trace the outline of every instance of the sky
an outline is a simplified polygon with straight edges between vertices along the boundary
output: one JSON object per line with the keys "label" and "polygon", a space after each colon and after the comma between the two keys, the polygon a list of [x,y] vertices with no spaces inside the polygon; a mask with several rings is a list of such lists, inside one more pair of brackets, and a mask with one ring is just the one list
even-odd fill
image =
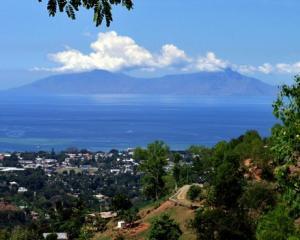
{"label": "sky", "polygon": [[46,2],[40,3],[36,0],[19,1],[5,1],[1,2],[0,55],[0,89],[8,88],[22,85],[52,74],[86,71],[97,69],[104,69],[116,72],[124,72],[131,75],[148,77],[174,73],[205,71],[218,71],[229,68],[250,76],[256,77],[270,84],[290,83],[295,75],[300,71],[300,43],[299,18],[300,0],[192,0],[188,1],[176,0],[135,0],[134,9],[129,12],[120,6],[113,9],[114,21],[108,29],[104,26],[96,27],[92,21],[92,13],[84,10],[77,14],[77,20],[73,21],[61,14],[54,18],[49,17],[46,8]]}

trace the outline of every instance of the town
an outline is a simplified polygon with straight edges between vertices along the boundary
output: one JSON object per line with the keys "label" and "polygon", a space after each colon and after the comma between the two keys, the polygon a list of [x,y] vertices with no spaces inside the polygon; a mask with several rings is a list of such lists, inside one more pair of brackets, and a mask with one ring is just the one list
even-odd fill
{"label": "town", "polygon": [[[53,149],[50,153],[45,151],[35,152],[0,152],[0,213],[2,217],[0,221],[0,227],[12,227],[19,224],[23,225],[47,223],[47,227],[40,233],[45,239],[51,232],[55,225],[63,219],[57,220],[58,206],[64,206],[61,215],[66,215],[65,211],[72,211],[82,204],[80,214],[84,217],[84,221],[77,225],[82,226],[83,222],[90,223],[89,228],[96,232],[110,219],[124,213],[119,213],[120,208],[127,211],[127,207],[114,207],[120,205],[137,206],[146,200],[142,194],[141,179],[142,173],[139,168],[141,159],[134,157],[135,149],[117,150],[112,150],[108,152],[93,152],[86,150],[79,150],[72,148],[56,153]],[[182,164],[191,165],[191,159],[195,156],[185,151],[175,151],[170,153],[167,163],[164,167],[166,172],[170,172],[175,167],[172,157],[175,153],[180,156]],[[57,232],[59,239],[72,239],[80,233],[71,231]],[[122,228],[126,222],[122,218],[117,224],[117,228]],[[66,226],[62,230],[67,230]]]}

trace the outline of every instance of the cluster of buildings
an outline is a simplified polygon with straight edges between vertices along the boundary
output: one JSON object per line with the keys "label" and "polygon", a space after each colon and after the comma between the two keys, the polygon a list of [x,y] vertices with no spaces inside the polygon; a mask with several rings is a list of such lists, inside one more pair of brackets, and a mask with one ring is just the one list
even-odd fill
{"label": "cluster of buildings", "polygon": [[[51,158],[43,157],[37,155],[32,159],[26,159],[22,157],[22,153],[15,153],[18,159],[18,167],[4,167],[1,163],[6,158],[10,158],[12,153],[0,153],[0,172],[22,171],[26,169],[33,169],[42,168],[46,173],[59,172],[57,173],[69,172],[73,170],[76,172],[85,172],[90,175],[94,175],[97,171],[103,173],[112,175],[129,174],[133,175],[137,173],[137,167],[139,164],[133,157],[134,153],[134,149],[129,148],[129,149],[123,151],[113,150],[106,152],[95,152],[95,153],[87,151],[82,152],[78,151],[68,152],[63,152],[63,156],[58,159],[57,155],[52,156]],[[173,161],[168,161],[168,165],[164,168],[167,172],[172,169],[174,164]],[[187,159],[188,157],[185,151],[180,153],[180,154],[183,159]]]}
{"label": "cluster of buildings", "polygon": [[36,169],[41,168],[47,173],[57,172],[61,173],[65,171],[69,172],[69,171],[73,170],[76,172],[86,172],[90,174],[95,174],[95,172],[104,170],[109,173],[113,175],[126,174],[134,174],[136,167],[138,164],[133,158],[134,149],[128,149],[124,151],[113,150],[109,152],[98,152],[94,153],[88,152],[75,152],[69,153],[65,151],[63,159],[58,159],[54,156],[51,158],[42,157],[34,154],[32,154],[32,159],[24,158],[21,153],[14,153],[14,157],[17,158],[18,166],[11,167],[3,166],[3,161],[12,157],[12,153],[0,153],[0,172],[4,172],[23,171],[26,169]]}

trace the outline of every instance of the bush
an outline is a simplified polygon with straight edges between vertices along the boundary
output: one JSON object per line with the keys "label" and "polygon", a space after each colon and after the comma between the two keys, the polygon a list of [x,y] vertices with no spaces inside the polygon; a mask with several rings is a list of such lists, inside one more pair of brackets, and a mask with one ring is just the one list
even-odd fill
{"label": "bush", "polygon": [[271,208],[275,203],[275,196],[273,191],[267,184],[261,183],[252,183],[247,186],[240,200],[239,200],[242,206],[247,209],[251,209],[255,210],[259,212],[262,212]]}
{"label": "bush", "polygon": [[132,206],[132,204],[129,198],[126,196],[122,194],[118,194],[114,196],[112,200],[112,206],[113,210],[118,211],[124,211],[130,209]]}
{"label": "bush", "polygon": [[188,199],[192,200],[193,201],[200,198],[202,189],[201,188],[201,187],[196,185],[192,185],[188,191],[187,196],[188,194]]}
{"label": "bush", "polygon": [[294,226],[294,220],[290,217],[288,213],[288,209],[282,206],[278,206],[273,210],[268,213],[262,217],[258,225],[256,233],[256,236],[258,240],[280,240],[293,239],[296,234],[296,230]]}
{"label": "bush", "polygon": [[182,232],[179,227],[179,226],[174,220],[170,219],[169,215],[165,214],[164,214],[154,220],[151,227],[148,240],[178,240],[182,234]]}
{"label": "bush", "polygon": [[13,230],[10,234],[10,240],[37,240],[41,238],[37,235],[37,233],[26,228],[17,227],[13,229]]}
{"label": "bush", "polygon": [[217,239],[222,240],[234,240],[232,239],[246,240],[253,239],[252,236],[254,235],[252,231],[252,226],[246,216],[242,214],[238,211],[225,211],[221,209],[200,208],[196,213],[195,219],[191,223],[192,227],[195,229],[198,239],[205,240]]}
{"label": "bush", "polygon": [[125,240],[124,236],[122,235],[118,235],[113,239],[116,240]]}
{"label": "bush", "polygon": [[46,240],[57,240],[57,236],[58,237],[56,233],[52,233],[48,235],[47,234]]}

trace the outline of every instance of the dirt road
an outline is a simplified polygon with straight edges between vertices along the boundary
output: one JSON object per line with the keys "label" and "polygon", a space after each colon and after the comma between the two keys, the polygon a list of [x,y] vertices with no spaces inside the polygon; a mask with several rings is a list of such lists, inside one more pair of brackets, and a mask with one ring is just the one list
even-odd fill
{"label": "dirt road", "polygon": [[[190,201],[187,197],[187,194],[189,190],[192,185],[185,185],[179,189],[178,190],[171,198],[170,196],[170,201],[172,201],[176,203],[189,208],[194,206],[197,207],[201,206],[201,203],[199,202],[194,202]],[[194,183],[193,185],[195,185]]]}

